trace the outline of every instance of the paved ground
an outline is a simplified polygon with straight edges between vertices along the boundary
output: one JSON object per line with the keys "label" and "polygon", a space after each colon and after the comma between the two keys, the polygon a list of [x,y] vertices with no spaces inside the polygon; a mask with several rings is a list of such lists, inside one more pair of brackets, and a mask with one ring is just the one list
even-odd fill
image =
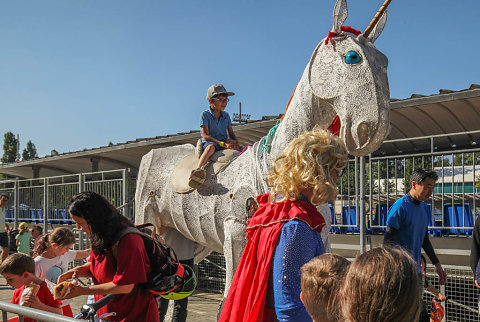
{"label": "paved ground", "polygon": [[[217,312],[223,295],[221,294],[217,294],[200,292],[196,292],[195,294],[191,295],[189,301],[187,322],[196,322],[201,321],[203,322],[216,321]],[[5,283],[5,279],[0,276],[0,301],[10,302],[13,293],[13,289]],[[71,305],[74,315],[80,312],[81,306],[86,303],[86,295],[75,299]],[[171,315],[171,308],[170,306],[166,321],[171,321],[167,318]],[[9,314],[9,318],[13,316]]]}

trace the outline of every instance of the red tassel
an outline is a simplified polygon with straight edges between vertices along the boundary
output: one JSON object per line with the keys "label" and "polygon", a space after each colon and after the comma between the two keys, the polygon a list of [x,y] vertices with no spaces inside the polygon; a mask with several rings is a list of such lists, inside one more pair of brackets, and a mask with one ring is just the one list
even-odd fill
{"label": "red tassel", "polygon": [[338,136],[339,136],[341,127],[341,122],[338,115],[337,115],[329,127],[327,128],[333,135]]}
{"label": "red tassel", "polygon": [[[357,36],[361,34],[362,33],[358,30],[351,28],[351,26],[341,26],[341,30],[345,32],[349,32]],[[328,35],[325,41],[325,45],[328,45],[329,41],[334,37],[336,36],[336,33],[332,31],[329,31]]]}
{"label": "red tassel", "polygon": [[349,32],[357,36],[360,34],[361,34],[361,32],[355,29],[351,28],[351,26],[341,26],[341,30],[347,32]]}
{"label": "red tassel", "polygon": [[328,45],[329,40],[334,37],[335,37],[336,33],[335,35],[335,32],[329,31],[328,35],[325,41],[325,45]]}

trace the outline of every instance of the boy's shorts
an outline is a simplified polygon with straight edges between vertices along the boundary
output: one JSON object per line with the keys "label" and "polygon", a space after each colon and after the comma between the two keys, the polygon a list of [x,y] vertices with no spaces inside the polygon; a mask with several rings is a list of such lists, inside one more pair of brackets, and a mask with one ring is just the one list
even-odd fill
{"label": "boy's shorts", "polygon": [[219,151],[225,149],[224,147],[220,147],[217,143],[208,141],[203,143],[203,150],[205,150],[208,145],[214,145],[215,147],[215,151]]}
{"label": "boy's shorts", "polygon": [[9,247],[9,245],[8,236],[6,232],[1,232],[0,235],[0,245],[2,248],[5,247]]}

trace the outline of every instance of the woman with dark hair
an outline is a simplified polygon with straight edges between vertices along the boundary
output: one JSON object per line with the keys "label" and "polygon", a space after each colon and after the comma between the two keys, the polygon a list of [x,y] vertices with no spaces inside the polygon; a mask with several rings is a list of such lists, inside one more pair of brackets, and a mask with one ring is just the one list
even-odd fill
{"label": "woman with dark hair", "polygon": [[[83,295],[94,294],[96,302],[106,294],[116,294],[114,300],[98,311],[98,315],[109,312],[116,312],[115,321],[159,321],[158,308],[156,301],[151,293],[142,289],[136,285],[147,282],[147,275],[150,270],[149,260],[143,242],[142,237],[136,234],[127,234],[115,243],[115,238],[120,231],[128,226],[133,226],[132,222],[122,214],[102,196],[93,192],[84,192],[74,196],[67,207],[71,217],[75,222],[78,228],[82,229],[90,239],[92,250],[89,263],[72,269],[59,276],[58,283],[71,278],[82,277],[91,277],[94,285],[85,287],[70,284],[70,292],[64,298],[71,298]],[[116,256],[114,256],[112,249],[115,244],[116,249]]]}

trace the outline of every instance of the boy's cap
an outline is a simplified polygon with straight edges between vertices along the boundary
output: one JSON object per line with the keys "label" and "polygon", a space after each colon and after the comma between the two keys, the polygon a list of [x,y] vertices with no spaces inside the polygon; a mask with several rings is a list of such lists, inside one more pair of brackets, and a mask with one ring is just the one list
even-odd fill
{"label": "boy's cap", "polygon": [[28,229],[28,224],[25,222],[23,222],[19,224],[19,229]]}
{"label": "boy's cap", "polygon": [[233,92],[228,92],[224,87],[222,84],[215,84],[211,86],[210,86],[207,91],[207,97],[206,95],[207,100],[209,100],[215,96],[221,94],[225,94],[228,96],[232,96],[236,94]]}

